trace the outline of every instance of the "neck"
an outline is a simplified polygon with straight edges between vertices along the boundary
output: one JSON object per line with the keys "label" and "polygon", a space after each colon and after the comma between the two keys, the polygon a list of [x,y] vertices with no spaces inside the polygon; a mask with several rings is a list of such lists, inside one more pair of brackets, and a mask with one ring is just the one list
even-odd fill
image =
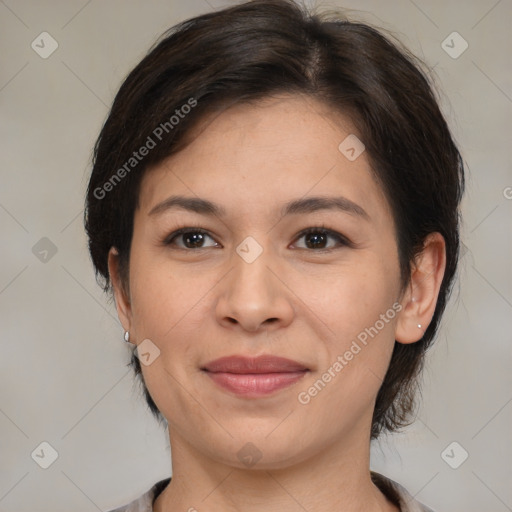
{"label": "neck", "polygon": [[330,444],[322,451],[315,451],[314,456],[305,458],[301,461],[285,467],[263,469],[247,468],[242,469],[212,459],[197,451],[176,432],[169,428],[169,435],[171,443],[173,472],[171,482],[154,503],[154,512],[169,512],[203,510],[211,512],[234,512],[242,510],[246,512],[295,512],[302,509],[311,512],[399,512],[399,508],[392,504],[372,482],[369,468],[370,446],[369,439],[356,435],[335,444]]}

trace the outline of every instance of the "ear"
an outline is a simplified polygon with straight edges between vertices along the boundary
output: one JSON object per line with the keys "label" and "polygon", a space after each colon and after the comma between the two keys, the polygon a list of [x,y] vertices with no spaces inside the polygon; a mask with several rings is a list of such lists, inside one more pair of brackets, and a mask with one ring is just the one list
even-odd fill
{"label": "ear", "polygon": [[403,307],[397,320],[395,332],[395,340],[400,343],[407,344],[419,341],[423,336],[434,314],[438,296],[446,265],[446,249],[444,237],[440,233],[436,232],[428,235],[425,240],[423,250],[416,258],[412,266],[410,283],[401,301]]}
{"label": "ear", "polygon": [[108,269],[114,292],[116,307],[119,319],[125,331],[129,331],[132,321],[132,314],[130,300],[122,284],[119,272],[119,255],[117,250],[115,247],[111,247],[108,256]]}

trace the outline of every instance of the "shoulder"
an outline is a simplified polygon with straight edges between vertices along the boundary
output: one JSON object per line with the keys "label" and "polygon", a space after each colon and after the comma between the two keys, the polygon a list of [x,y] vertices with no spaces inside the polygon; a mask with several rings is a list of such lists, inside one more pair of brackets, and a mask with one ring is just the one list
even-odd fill
{"label": "shoulder", "polygon": [[401,512],[435,512],[430,508],[417,501],[402,485],[378,473],[371,472],[372,481],[391,501],[399,507]]}
{"label": "shoulder", "polygon": [[136,499],[125,505],[109,511],[108,512],[153,512],[153,503],[170,481],[171,477],[161,480],[156,483],[144,493]]}

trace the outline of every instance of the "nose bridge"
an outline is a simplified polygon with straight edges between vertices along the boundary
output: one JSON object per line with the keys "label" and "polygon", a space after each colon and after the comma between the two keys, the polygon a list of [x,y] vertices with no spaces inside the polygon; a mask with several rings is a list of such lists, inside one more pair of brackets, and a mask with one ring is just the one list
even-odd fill
{"label": "nose bridge", "polygon": [[273,323],[279,320],[286,323],[291,319],[292,307],[286,294],[285,287],[276,276],[278,263],[268,241],[268,237],[259,236],[260,242],[256,241],[256,237],[248,236],[235,248],[231,258],[231,264],[232,270],[228,275],[223,287],[217,306],[218,321],[227,320],[232,324],[234,320],[249,330],[257,330],[263,323],[266,329],[271,318]]}
{"label": "nose bridge", "polygon": [[248,236],[236,247],[232,257],[232,262],[235,268],[232,273],[230,289],[232,293],[240,295],[247,299],[258,296],[258,300],[269,300],[273,293],[272,288],[276,285],[272,281],[273,276],[268,267],[272,267],[272,250],[268,241],[268,237],[264,239],[263,235],[258,235],[259,243],[254,236]]}

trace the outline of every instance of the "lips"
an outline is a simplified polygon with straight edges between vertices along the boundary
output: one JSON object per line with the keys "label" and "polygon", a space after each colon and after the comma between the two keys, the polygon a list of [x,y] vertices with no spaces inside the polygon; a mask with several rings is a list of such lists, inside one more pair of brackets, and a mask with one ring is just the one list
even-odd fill
{"label": "lips", "polygon": [[205,365],[202,369],[215,373],[219,372],[241,374],[255,374],[278,373],[298,372],[308,370],[308,368],[298,362],[285,358],[268,355],[262,355],[255,358],[240,356],[230,356],[221,358],[213,361]]}
{"label": "lips", "polygon": [[286,358],[268,355],[263,355],[256,358],[252,358],[240,356],[231,356],[218,359],[209,363],[202,368],[210,379],[221,388],[246,398],[258,398],[275,392],[291,385],[304,377],[309,369],[300,363]]}

